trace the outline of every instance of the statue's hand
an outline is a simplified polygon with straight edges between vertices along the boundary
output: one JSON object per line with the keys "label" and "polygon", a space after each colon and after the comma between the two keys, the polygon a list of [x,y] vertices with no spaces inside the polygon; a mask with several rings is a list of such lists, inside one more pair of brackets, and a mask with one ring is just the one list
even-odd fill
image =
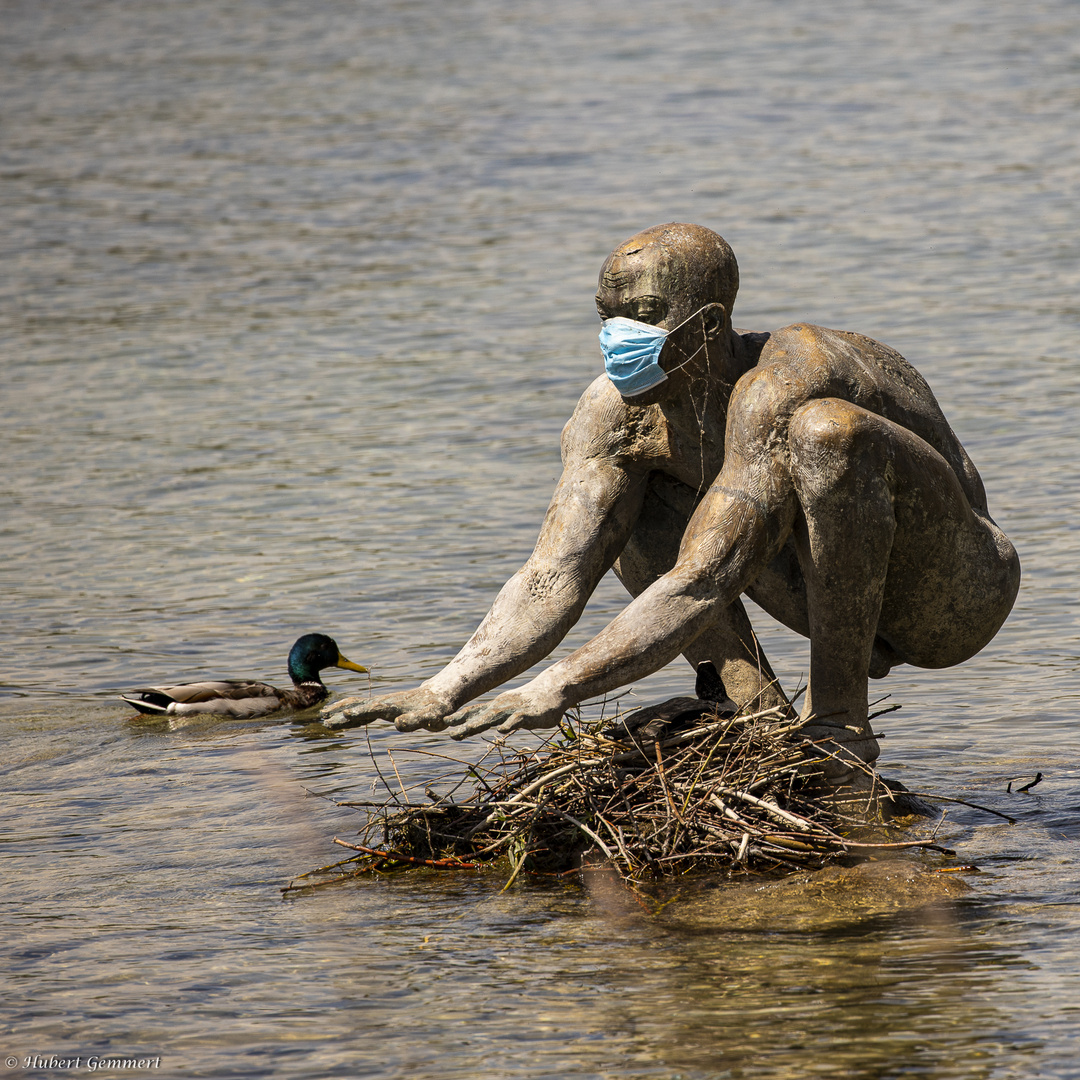
{"label": "statue's hand", "polygon": [[453,738],[459,740],[498,725],[499,735],[505,735],[517,730],[531,730],[557,727],[566,710],[560,697],[541,690],[530,685],[506,692],[489,702],[464,707],[447,718],[447,733]]}
{"label": "statue's hand", "polygon": [[400,731],[412,731],[422,727],[439,732],[448,726],[447,716],[453,711],[453,704],[423,687],[411,690],[396,692],[378,698],[350,697],[328,703],[322,710],[322,724],[328,728],[339,729],[370,724],[377,720],[394,721]]}

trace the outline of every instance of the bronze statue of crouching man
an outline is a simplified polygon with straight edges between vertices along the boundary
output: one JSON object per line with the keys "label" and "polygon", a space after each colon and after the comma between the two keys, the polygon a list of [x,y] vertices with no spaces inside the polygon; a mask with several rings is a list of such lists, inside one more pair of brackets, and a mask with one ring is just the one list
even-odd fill
{"label": "bronze statue of crouching man", "polygon": [[[880,751],[868,725],[867,678],[881,678],[899,663],[940,669],[969,659],[991,640],[1011,610],[1021,577],[1017,552],[989,515],[982,481],[922,376],[894,350],[857,334],[800,323],[766,334],[732,328],[739,269],[732,251],[720,235],[700,226],[670,223],[643,231],[614,250],[601,269],[596,299],[607,371],[588,387],[562,434],[563,471],[529,561],[505,584],[480,626],[453,661],[418,688],[371,699],[344,699],[325,709],[330,728],[393,719],[402,731],[447,729],[457,739],[498,725],[499,732],[555,726],[567,710],[655,672],[681,653],[693,665],[712,659],[731,697],[742,706],[769,707],[786,701],[743,609],[743,594],[811,642],[810,673],[801,715],[811,738],[832,737],[842,753],[872,763]],[[480,704],[467,704],[548,656],[575,623],[600,579],[612,566],[634,600],[596,637],[522,687]],[[836,760],[831,776],[840,783],[850,772]]]}

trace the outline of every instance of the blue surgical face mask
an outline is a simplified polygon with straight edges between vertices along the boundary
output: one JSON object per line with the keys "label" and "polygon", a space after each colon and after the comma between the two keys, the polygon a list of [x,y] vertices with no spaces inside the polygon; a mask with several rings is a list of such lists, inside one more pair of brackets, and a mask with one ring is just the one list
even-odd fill
{"label": "blue surgical face mask", "polygon": [[658,327],[623,317],[605,319],[601,327],[599,337],[608,377],[622,396],[629,397],[646,392],[666,380],[668,376],[659,365],[658,359],[669,332]]}
{"label": "blue surgical face mask", "polygon": [[[607,375],[623,397],[633,397],[656,387],[667,379],[668,375],[659,364],[659,357],[670,331],[645,323],[619,316],[603,320],[599,335]],[[696,352],[673,371],[682,367],[697,355]],[[680,327],[699,313],[695,311]]]}

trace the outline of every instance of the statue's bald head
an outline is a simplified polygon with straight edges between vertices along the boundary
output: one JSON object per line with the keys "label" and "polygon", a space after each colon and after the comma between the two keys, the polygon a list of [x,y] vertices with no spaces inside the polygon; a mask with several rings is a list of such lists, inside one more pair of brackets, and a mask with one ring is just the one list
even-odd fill
{"label": "statue's bald head", "polygon": [[630,317],[670,328],[706,304],[717,303],[723,305],[729,320],[738,288],[738,266],[730,246],[716,232],[701,226],[682,223],[672,223],[652,227],[637,234],[615,249],[605,261],[600,273],[597,303],[602,314],[626,314]]}

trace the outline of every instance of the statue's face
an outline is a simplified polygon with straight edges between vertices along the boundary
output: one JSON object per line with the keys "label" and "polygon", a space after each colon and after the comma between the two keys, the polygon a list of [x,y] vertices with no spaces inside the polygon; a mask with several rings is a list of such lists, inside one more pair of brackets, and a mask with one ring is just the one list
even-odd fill
{"label": "statue's face", "polygon": [[[596,298],[596,307],[601,319],[624,317],[670,330],[677,327],[709,303],[708,291],[700,276],[694,274],[693,252],[673,252],[670,247],[650,240],[650,230],[628,241],[609,256],[602,268]],[[679,391],[691,371],[673,373],[672,379],[656,388],[632,399],[637,404],[651,404]]]}
{"label": "statue's face", "polygon": [[693,303],[695,298],[687,295],[685,277],[657,245],[651,246],[624,254],[617,251],[604,263],[596,296],[597,310],[602,319],[620,316],[668,329],[677,325],[702,305]]}

